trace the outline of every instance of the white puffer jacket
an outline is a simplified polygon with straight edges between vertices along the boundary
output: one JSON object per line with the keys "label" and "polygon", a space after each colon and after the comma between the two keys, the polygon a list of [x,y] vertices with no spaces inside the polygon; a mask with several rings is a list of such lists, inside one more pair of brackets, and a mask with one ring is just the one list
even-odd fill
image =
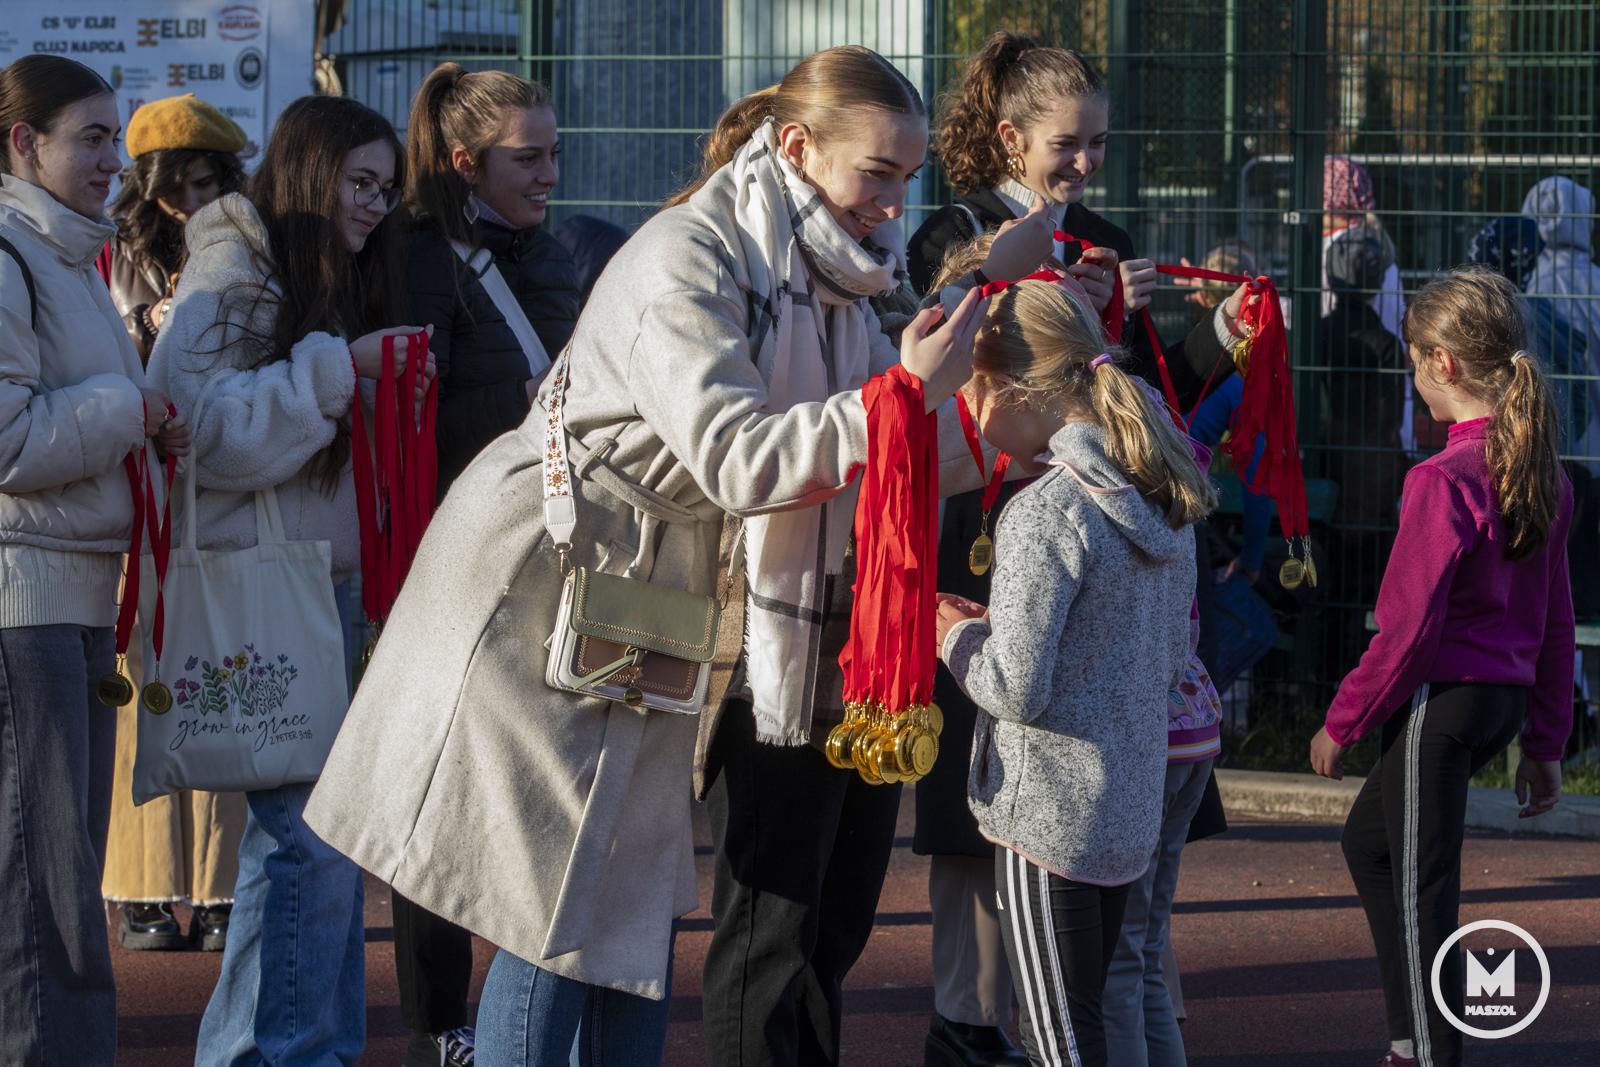
{"label": "white puffer jacket", "polygon": [[0,626],[72,624],[103,627],[114,623],[121,554],[128,550],[134,512],[122,460],[144,440],[144,370],[93,261],[115,229],[105,218],[89,219],[63,206],[47,192],[13,175],[0,179],[0,233],[14,245],[32,273],[38,298],[38,329],[31,324],[30,298],[22,270],[10,255],[0,254]]}
{"label": "white puffer jacket", "polygon": [[338,420],[349,412],[355,388],[355,374],[346,340],[312,331],[292,347],[289,359],[255,366],[256,352],[241,341],[246,328],[259,336],[271,333],[272,300],[254,306],[270,255],[266,234],[254,206],[240,194],[229,194],[198,212],[185,228],[189,258],[150,358],[151,384],[167,392],[181,411],[190,412],[206,383],[222,370],[238,371],[210,391],[194,433],[193,459],[198,461],[197,517],[199,548],[231,550],[256,545],[255,491],[275,486],[286,532],[290,540],[325,540],[331,542],[333,581],[349,577],[359,566],[359,536],[352,468],[347,462],[331,495],[315,484],[306,467],[335,437]]}

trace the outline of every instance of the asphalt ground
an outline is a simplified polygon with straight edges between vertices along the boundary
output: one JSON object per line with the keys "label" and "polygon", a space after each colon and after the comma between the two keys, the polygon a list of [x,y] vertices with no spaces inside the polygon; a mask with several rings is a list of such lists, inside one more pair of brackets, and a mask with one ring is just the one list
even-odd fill
{"label": "asphalt ground", "polygon": [[[1228,834],[1191,845],[1185,853],[1172,924],[1188,1018],[1182,1033],[1194,1067],[1270,1067],[1311,1064],[1333,1067],[1370,1067],[1388,1045],[1377,968],[1366,923],[1340,854],[1338,824],[1233,817]],[[1467,1039],[1467,1063],[1476,1067],[1600,1065],[1600,842],[1474,833],[1464,847],[1461,921],[1492,919],[1512,922],[1531,933],[1545,951],[1552,977],[1549,1000],[1523,1032],[1501,1040]],[[873,937],[847,982],[842,1062],[853,1067],[913,1067],[923,1062],[923,1037],[933,1005],[926,859],[910,853],[914,810],[907,790]],[[112,939],[119,990],[119,1063],[124,1067],[174,1067],[191,1064],[200,1018],[219,970],[221,954],[128,952]],[[388,890],[369,877],[366,896],[368,1045],[359,1067],[396,1067],[408,1039],[399,1018]],[[671,1023],[664,1064],[674,1067],[701,1065],[701,967],[711,935],[709,912],[703,908],[685,919],[677,943]],[[1537,967],[1519,952],[1517,1005],[1524,1016],[1538,994]],[[711,861],[708,830],[702,813],[696,823],[701,902],[709,905]],[[494,950],[481,940],[475,945],[474,1006]],[[1504,935],[1479,932],[1464,942],[1472,949],[1522,947]],[[1467,1020],[1488,1028],[1502,1020]]]}

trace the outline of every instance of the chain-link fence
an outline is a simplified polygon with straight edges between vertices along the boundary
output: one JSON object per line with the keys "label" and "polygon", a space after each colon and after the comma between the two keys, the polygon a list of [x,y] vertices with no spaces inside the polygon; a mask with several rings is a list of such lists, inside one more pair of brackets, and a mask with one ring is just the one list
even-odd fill
{"label": "chain-link fence", "polygon": [[[1080,0],[352,0],[346,22],[324,45],[345,88],[404,126],[411,96],[427,70],[442,60],[518,71],[551,84],[562,124],[563,168],[550,223],[579,212],[637,226],[696,166],[699,140],[730,100],[773,81],[808,52],[843,43],[866,44],[893,60],[933,104],[986,35],[1003,26],[1082,51],[1104,74],[1112,95],[1112,134],[1103,173],[1086,193],[1086,204],[1129,230],[1138,253],[1162,263],[1198,262],[1230,242],[1276,281],[1288,311],[1304,457],[1323,584],[1287,593],[1270,566],[1254,587],[1273,608],[1278,638],[1229,693],[1235,757],[1263,765],[1298,766],[1335,685],[1371,638],[1371,611],[1397,523],[1399,487],[1408,466],[1443,444],[1442,428],[1413,397],[1397,332],[1405,298],[1435,272],[1466,260],[1472,237],[1489,219],[1539,213],[1523,202],[1536,185],[1557,177],[1593,189],[1600,29],[1590,0]],[[1580,623],[1600,620],[1600,478],[1589,488],[1600,458],[1600,384],[1590,384],[1591,361],[1600,357],[1600,275],[1588,264],[1594,202],[1570,193],[1546,199],[1543,219],[1542,285],[1563,295],[1556,309],[1572,326],[1558,350],[1540,352],[1563,392],[1563,452],[1579,492],[1580,530],[1570,546]],[[1339,298],[1326,291],[1322,259],[1329,241],[1353,222],[1373,233],[1381,246],[1382,280]],[[1324,157],[1346,155],[1371,176],[1372,210],[1324,213]],[[1197,293],[1176,287],[1161,290],[1152,309],[1160,331],[1175,340],[1205,308]],[[1238,482],[1219,470],[1226,503],[1210,530],[1219,563],[1239,550]],[[933,164],[912,190],[907,232],[951,193]],[[1579,641],[1590,653],[1584,693],[1600,696],[1600,626],[1582,626]],[[1580,719],[1576,749],[1595,745],[1592,710]],[[1366,307],[1384,330],[1371,334]]]}

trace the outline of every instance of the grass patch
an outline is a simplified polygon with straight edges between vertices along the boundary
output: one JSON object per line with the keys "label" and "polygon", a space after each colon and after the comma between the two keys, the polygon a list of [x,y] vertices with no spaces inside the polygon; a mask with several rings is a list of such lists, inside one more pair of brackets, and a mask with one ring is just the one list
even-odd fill
{"label": "grass patch", "polygon": [[[1563,769],[1562,790],[1564,794],[1591,796],[1600,795],[1600,763],[1591,762]],[[1495,788],[1514,788],[1513,771],[1507,767],[1507,755],[1503,753],[1496,756],[1476,775],[1471,780],[1471,785]]]}

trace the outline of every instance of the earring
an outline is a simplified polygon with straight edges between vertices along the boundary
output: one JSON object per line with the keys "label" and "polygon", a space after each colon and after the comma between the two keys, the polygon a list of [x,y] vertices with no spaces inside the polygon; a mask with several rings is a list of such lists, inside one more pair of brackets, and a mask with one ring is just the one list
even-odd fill
{"label": "earring", "polygon": [[1013,150],[1008,152],[1006,163],[1007,172],[1013,179],[1020,178],[1026,175],[1025,164],[1020,155]]}

